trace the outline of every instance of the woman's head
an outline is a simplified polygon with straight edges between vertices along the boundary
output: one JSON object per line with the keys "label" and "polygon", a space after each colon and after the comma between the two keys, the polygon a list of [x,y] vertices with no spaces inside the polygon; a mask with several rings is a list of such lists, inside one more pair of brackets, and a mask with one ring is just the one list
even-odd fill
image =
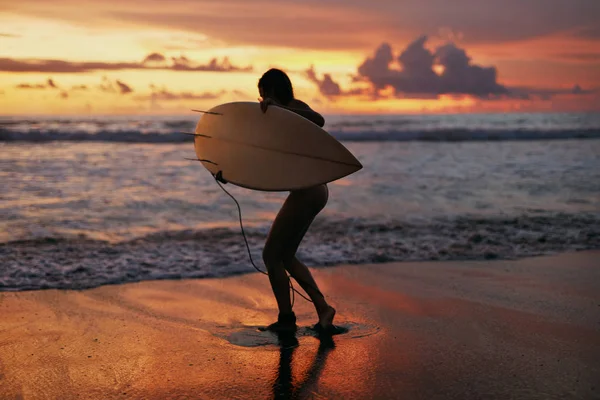
{"label": "woman's head", "polygon": [[264,73],[258,82],[258,86],[261,97],[271,97],[284,104],[288,104],[294,97],[292,84],[286,73],[278,69],[273,68]]}

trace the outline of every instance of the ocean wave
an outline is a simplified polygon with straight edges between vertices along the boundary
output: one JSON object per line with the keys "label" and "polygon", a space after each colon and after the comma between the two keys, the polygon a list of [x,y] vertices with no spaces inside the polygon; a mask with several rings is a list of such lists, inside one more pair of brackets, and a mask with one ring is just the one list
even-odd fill
{"label": "ocean wave", "polygon": [[0,142],[30,142],[39,143],[60,141],[73,142],[102,142],[125,143],[183,143],[192,141],[192,137],[178,132],[172,132],[168,133],[160,131],[143,132],[138,130],[127,130],[111,131],[100,130],[94,133],[86,131],[68,131],[68,132],[57,130],[5,130],[0,129]]}
{"label": "ocean wave", "polygon": [[[541,215],[524,215],[513,217],[477,217],[467,216],[416,221],[378,221],[362,219],[342,219],[320,218],[310,227],[297,256],[309,265],[326,266],[340,264],[376,263],[398,261],[505,259],[572,251],[600,248],[600,213],[567,214],[563,213],[548,213]],[[3,260],[3,267],[0,271],[0,291],[43,289],[83,289],[103,285],[146,280],[221,277],[254,271],[249,262],[246,247],[238,229],[217,228],[204,230],[163,231],[122,243],[112,243],[80,237],[56,237],[0,243],[0,256]],[[266,229],[260,227],[245,229],[255,264],[262,268],[261,251],[265,239]]]}
{"label": "ocean wave", "polygon": [[[600,129],[534,130],[529,129],[517,130],[485,129],[445,129],[418,130],[356,131],[333,131],[328,132],[339,140],[349,142],[382,142],[389,141],[398,142],[417,141],[440,142],[477,141],[501,141],[591,139],[600,139]],[[183,133],[191,133],[193,129],[177,131],[172,129],[179,124],[173,123],[174,127],[155,131],[125,130],[102,130],[92,133],[85,131],[35,130],[0,129],[0,142],[32,142],[36,143],[60,141],[75,142],[105,142],[128,143],[182,143],[191,142],[194,138]]]}

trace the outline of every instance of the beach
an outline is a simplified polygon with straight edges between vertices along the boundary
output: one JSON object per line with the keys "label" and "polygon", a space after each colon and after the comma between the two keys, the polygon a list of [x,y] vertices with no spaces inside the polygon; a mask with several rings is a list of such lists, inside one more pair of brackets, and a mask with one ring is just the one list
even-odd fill
{"label": "beach", "polygon": [[0,399],[225,399],[302,398],[325,399],[599,399],[600,355],[600,208],[599,118],[597,114],[552,114],[397,116],[328,116],[329,130],[366,166],[361,171],[329,184],[330,200],[311,226],[298,251],[298,258],[310,266],[321,289],[338,312],[335,323],[347,332],[326,340],[309,328],[317,321],[312,305],[296,295],[294,308],[300,328],[294,337],[278,337],[257,329],[274,321],[278,310],[267,278],[253,270],[248,255],[264,271],[261,254],[270,226],[288,193],[252,191],[231,185],[224,186],[239,201],[248,249],[240,231],[237,206],[219,187],[209,173],[195,161],[192,140],[178,132],[193,130],[197,117],[9,118],[0,122],[0,176],[5,190],[0,195]]}
{"label": "beach", "polygon": [[295,306],[300,330],[297,343],[279,343],[270,333],[258,333],[254,327],[271,323],[278,312],[266,278],[256,273],[219,278],[150,281],[103,286],[85,290],[43,290],[0,293],[0,398],[5,399],[226,399],[272,398],[417,399],[600,399],[597,379],[600,375],[600,251],[588,251],[513,260],[419,262],[348,265],[313,270],[316,280],[338,311],[335,324],[349,328],[347,333],[333,337],[333,342],[304,334],[316,320],[310,304],[297,296]]}
{"label": "beach", "polygon": [[[472,1],[201,1],[110,1],[3,1],[0,13],[0,400],[223,399],[600,400],[600,29],[600,0]],[[317,305],[321,320],[297,283],[290,277],[292,315],[286,296],[285,268],[298,277]],[[272,332],[290,327],[296,315],[298,327],[286,334]]]}

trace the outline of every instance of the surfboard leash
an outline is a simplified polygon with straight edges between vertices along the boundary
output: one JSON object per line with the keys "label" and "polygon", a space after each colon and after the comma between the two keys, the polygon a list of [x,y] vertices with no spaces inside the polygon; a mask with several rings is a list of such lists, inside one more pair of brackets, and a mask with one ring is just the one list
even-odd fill
{"label": "surfboard leash", "polygon": [[[243,223],[241,208],[240,204],[234,196],[224,188],[219,179],[223,180],[221,170],[214,177],[216,182],[219,186],[235,203],[237,207],[241,231],[246,247],[249,258],[252,265],[257,271],[265,275],[268,275],[268,272],[263,271],[256,266],[253,259],[247,238],[244,230]],[[307,301],[312,303],[313,301],[305,296],[300,292],[294,288],[291,277],[286,269],[286,273],[289,282],[291,294],[291,306],[293,307],[295,301],[295,297],[294,293],[296,293]],[[315,287],[306,282],[303,282],[314,289],[322,295],[320,291]],[[298,278],[293,278],[298,281]]]}

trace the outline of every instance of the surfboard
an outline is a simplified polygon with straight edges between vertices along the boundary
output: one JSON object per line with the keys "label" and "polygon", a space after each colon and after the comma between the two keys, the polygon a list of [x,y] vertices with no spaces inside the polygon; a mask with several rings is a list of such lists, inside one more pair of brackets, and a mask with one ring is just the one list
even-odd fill
{"label": "surfboard", "polygon": [[348,149],[330,134],[306,118],[280,107],[270,106],[264,114],[258,102],[233,102],[219,105],[211,109],[201,117],[196,127],[194,144],[196,155],[206,169],[215,175],[220,171],[223,178],[228,182],[245,188],[264,191],[285,191],[302,189],[333,181],[354,173],[362,168],[361,164]]}

